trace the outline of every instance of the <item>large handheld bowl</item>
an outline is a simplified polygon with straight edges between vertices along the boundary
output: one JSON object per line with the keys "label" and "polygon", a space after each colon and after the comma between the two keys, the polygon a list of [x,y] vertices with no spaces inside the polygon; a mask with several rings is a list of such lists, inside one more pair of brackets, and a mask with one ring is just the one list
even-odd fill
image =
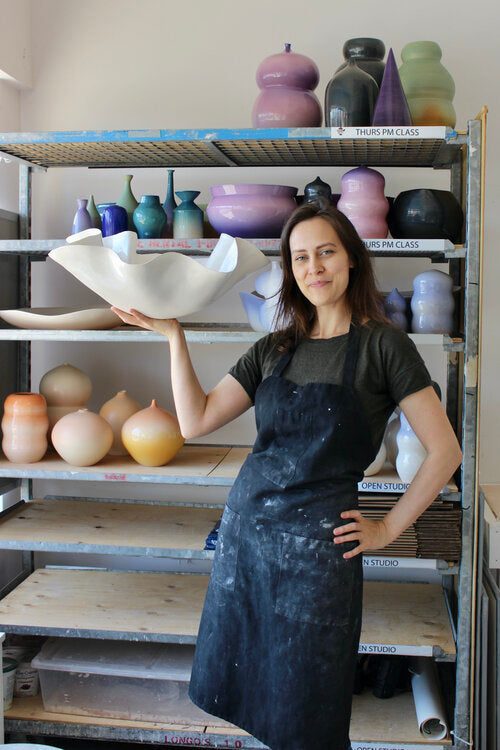
{"label": "large handheld bowl", "polygon": [[114,236],[105,238],[106,245],[102,244],[99,230],[93,229],[69,237],[66,245],[51,250],[49,256],[77,278],[81,282],[112,305],[125,310],[135,309],[147,316],[157,318],[179,317],[199,311],[221,296],[247,275],[267,265],[268,261],[263,253],[251,242],[223,234],[205,264],[196,259],[171,251],[161,254],[150,254],[138,255],[136,249],[137,236],[132,232],[124,232]]}

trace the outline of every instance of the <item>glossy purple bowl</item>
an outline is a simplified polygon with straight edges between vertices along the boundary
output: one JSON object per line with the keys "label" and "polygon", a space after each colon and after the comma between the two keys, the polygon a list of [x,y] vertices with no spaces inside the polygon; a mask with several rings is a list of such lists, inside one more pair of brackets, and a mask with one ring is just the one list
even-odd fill
{"label": "glossy purple bowl", "polygon": [[278,238],[284,224],[297,205],[295,198],[298,189],[290,186],[253,184],[226,184],[210,187],[212,198],[207,207],[208,220],[218,233],[226,233],[232,236],[246,238]]}

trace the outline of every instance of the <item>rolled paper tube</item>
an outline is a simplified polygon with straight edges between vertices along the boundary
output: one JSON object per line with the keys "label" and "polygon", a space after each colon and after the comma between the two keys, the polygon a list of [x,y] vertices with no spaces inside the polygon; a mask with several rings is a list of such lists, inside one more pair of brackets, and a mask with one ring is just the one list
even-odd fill
{"label": "rolled paper tube", "polygon": [[434,741],[444,739],[448,734],[448,729],[445,712],[439,688],[435,664],[430,658],[416,657],[412,662],[410,668],[412,675],[411,682],[419,730],[423,736]]}

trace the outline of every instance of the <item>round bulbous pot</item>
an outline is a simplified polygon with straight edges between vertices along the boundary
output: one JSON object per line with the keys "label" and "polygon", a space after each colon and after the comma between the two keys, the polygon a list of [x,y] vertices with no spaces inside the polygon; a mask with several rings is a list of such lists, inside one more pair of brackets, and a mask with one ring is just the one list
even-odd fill
{"label": "round bulbous pot", "polygon": [[39,461],[44,455],[48,446],[47,440],[48,420],[46,409],[46,401],[42,394],[35,393],[13,393],[6,397],[4,404],[4,412],[1,424],[3,435],[2,450],[9,461],[21,463],[31,463]]}
{"label": "round bulbous pot", "polygon": [[70,464],[77,466],[89,466],[98,463],[109,451],[113,442],[113,430],[104,418],[86,409],[79,410],[62,417],[53,428],[51,435],[52,443],[58,454]]}
{"label": "round bulbous pot", "polygon": [[348,39],[343,46],[344,63],[340,65],[336,72],[342,70],[348,65],[348,61],[353,60],[365,72],[372,76],[379,87],[383,77],[385,66],[383,60],[385,53],[385,45],[382,40],[375,38],[363,38]]}
{"label": "round bulbous pot", "polygon": [[88,375],[76,367],[68,363],[65,363],[50,370],[44,374],[40,382],[39,387],[40,392],[46,399],[48,406],[52,407],[85,406],[92,392],[92,384]]}
{"label": "round bulbous pot", "polygon": [[114,437],[110,451],[110,455],[128,455],[128,451],[123,444],[121,437],[121,432],[123,425],[132,415],[141,410],[141,405],[129,396],[125,390],[121,390],[113,398],[104,403],[99,412],[100,415],[109,423],[112,428]]}
{"label": "round bulbous pot", "polygon": [[162,466],[169,462],[177,453],[185,442],[181,434],[177,418],[167,411],[159,407],[154,398],[149,408],[140,410],[127,419],[122,427],[121,436],[124,445],[135,461],[144,466]]}
{"label": "round bulbous pot", "polygon": [[461,205],[451,191],[426,188],[420,188],[400,192],[390,207],[387,219],[392,237],[396,239],[447,239],[454,243],[460,242],[464,217]]}

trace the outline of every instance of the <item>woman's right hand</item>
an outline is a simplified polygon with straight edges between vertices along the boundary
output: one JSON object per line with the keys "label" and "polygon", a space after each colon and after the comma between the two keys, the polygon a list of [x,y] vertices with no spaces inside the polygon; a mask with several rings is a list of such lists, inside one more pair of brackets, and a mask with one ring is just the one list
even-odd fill
{"label": "woman's right hand", "polygon": [[132,308],[127,312],[113,306],[110,308],[127,324],[139,327],[159,333],[170,339],[182,331],[180,324],[175,318],[167,319],[158,319],[149,317]]}

